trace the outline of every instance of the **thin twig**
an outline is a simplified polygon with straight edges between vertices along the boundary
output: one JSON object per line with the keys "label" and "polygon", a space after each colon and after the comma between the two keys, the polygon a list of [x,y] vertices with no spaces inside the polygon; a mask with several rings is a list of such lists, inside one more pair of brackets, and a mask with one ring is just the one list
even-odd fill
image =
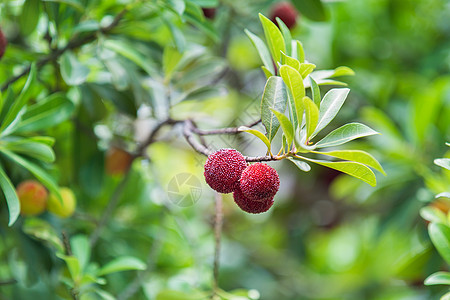
{"label": "thin twig", "polygon": [[3,280],[0,280],[0,286],[10,285],[12,284],[16,284],[17,282],[17,280],[13,278],[9,279]]}
{"label": "thin twig", "polygon": [[215,244],[214,258],[213,271],[213,294],[211,298],[215,297],[219,288],[218,279],[219,281],[220,258],[221,238],[223,221],[222,204],[222,196],[220,193],[216,193],[215,202],[214,230]]}
{"label": "thin twig", "polygon": [[[237,134],[241,132],[238,127],[224,128],[220,129],[204,130],[200,129],[195,126],[192,129],[193,132],[198,135],[213,135],[232,134]],[[260,118],[259,120],[253,122],[247,125],[244,126],[246,127],[250,127],[250,128],[255,126],[261,122]]]}

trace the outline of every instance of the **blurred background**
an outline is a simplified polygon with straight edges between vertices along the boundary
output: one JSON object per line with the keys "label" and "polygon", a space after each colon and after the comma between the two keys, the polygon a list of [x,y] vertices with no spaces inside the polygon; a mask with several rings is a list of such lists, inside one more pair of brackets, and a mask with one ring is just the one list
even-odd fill
{"label": "blurred background", "polygon": [[[128,271],[109,275],[102,289],[119,299],[205,299],[201,292],[210,289],[214,248],[213,224],[214,194],[203,179],[203,165],[206,159],[188,146],[177,126],[163,128],[146,152],[148,159],[136,159],[127,174],[110,174],[105,168],[111,148],[116,147],[134,153],[155,125],[169,116],[175,119],[192,118],[203,129],[239,126],[257,120],[265,80],[259,56],[243,29],[264,37],[257,13],[270,17],[279,1],[246,0],[194,1],[154,1],[150,2],[84,0],[62,1],[11,1],[0,2],[0,26],[10,43],[0,63],[0,83],[4,83],[28,63],[40,59],[75,36],[86,36],[112,20],[127,4],[130,8],[116,28],[40,69],[40,80],[34,94],[37,102],[42,94],[58,91],[65,93],[73,105],[68,118],[44,131],[55,139],[56,162],[46,167],[62,186],[71,186],[77,196],[78,206],[75,215],[65,220],[46,213],[40,216],[59,235],[62,231],[68,236],[91,235],[117,187],[123,182],[118,204],[111,213],[90,255],[91,261],[100,266],[120,255],[130,255],[147,263],[147,271]],[[280,174],[281,186],[272,209],[261,215],[247,215],[235,205],[231,195],[224,196],[224,219],[219,287],[247,299],[338,299],[437,299],[449,289],[444,286],[424,286],[423,281],[432,272],[449,269],[429,240],[426,221],[420,217],[419,210],[433,202],[435,195],[450,190],[450,172],[433,165],[434,158],[450,156],[446,142],[450,141],[450,3],[445,0],[393,0],[313,1],[289,1],[297,16],[291,30],[292,36],[303,43],[307,60],[323,70],[345,65],[354,70],[356,75],[341,78],[352,91],[331,127],[336,128],[350,121],[361,121],[382,133],[351,144],[373,154],[383,166],[388,176],[377,175],[378,185],[374,188],[347,175],[316,165],[307,174],[286,161],[270,163]],[[13,227],[7,227],[8,211],[2,199],[0,207],[0,280],[13,278],[17,283],[0,285],[0,299],[71,299],[63,279],[68,271],[63,263],[22,216]],[[264,155],[264,144],[247,134],[205,137],[210,148],[232,147],[247,155]],[[178,52],[183,57],[181,67],[171,73],[162,61],[174,59]],[[8,165],[11,179],[15,185],[30,175]],[[30,12],[24,17],[25,6],[36,5],[37,22],[30,25]],[[85,299],[96,299],[104,296],[86,293]],[[332,87],[321,87],[322,94]]]}

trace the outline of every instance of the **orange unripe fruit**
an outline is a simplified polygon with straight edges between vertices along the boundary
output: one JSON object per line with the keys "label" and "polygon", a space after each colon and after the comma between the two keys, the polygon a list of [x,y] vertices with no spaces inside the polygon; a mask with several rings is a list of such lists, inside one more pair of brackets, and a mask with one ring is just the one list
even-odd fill
{"label": "orange unripe fruit", "polygon": [[106,172],[111,175],[122,175],[127,172],[131,165],[133,158],[131,154],[126,151],[116,147],[111,147],[107,153],[106,158]]}
{"label": "orange unripe fruit", "polygon": [[45,211],[47,203],[48,197],[48,193],[45,187],[40,183],[36,181],[32,180],[28,180],[19,184],[16,189],[16,192],[20,202],[21,208],[21,214],[27,216],[33,216],[38,215]]}
{"label": "orange unripe fruit", "polygon": [[48,200],[48,211],[62,218],[66,218],[72,216],[75,211],[76,207],[76,198],[72,190],[66,187],[63,187],[59,189],[61,195],[62,201],[58,198],[56,194],[51,193]]}

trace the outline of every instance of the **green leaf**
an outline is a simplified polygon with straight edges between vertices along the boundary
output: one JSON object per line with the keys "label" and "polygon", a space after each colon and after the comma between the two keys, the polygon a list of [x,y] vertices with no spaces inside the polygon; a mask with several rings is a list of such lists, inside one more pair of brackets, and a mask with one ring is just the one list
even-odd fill
{"label": "green leaf", "polygon": [[305,172],[309,172],[311,169],[310,165],[307,163],[297,158],[293,157],[288,157],[288,160],[295,164],[299,169]]}
{"label": "green leaf", "polygon": [[289,56],[282,52],[281,55],[282,64],[285,65],[289,66],[295,69],[295,70],[299,70],[300,66],[300,62],[296,59]]}
{"label": "green leaf", "polygon": [[55,155],[51,147],[46,144],[38,142],[33,141],[29,139],[17,139],[19,140],[8,141],[4,141],[4,145],[2,147],[13,152],[18,153],[24,154],[42,161],[47,162],[53,162],[55,159]]}
{"label": "green leaf", "polygon": [[33,163],[10,151],[4,149],[4,150],[0,151],[11,160],[29,171],[40,181],[52,192],[60,197],[59,189],[58,186],[52,178],[43,170],[40,167]]}
{"label": "green leaf", "polygon": [[57,252],[63,252],[64,248],[63,243],[59,237],[55,229],[46,221],[39,218],[33,218],[27,217],[23,224],[22,229],[26,234],[35,238],[46,242],[55,248]]}
{"label": "green leaf", "polygon": [[261,68],[263,71],[267,79],[272,76],[273,76],[273,72],[272,74],[265,66],[262,66]]}
{"label": "green leaf", "polygon": [[434,223],[430,223],[428,229],[429,235],[434,245],[440,254],[449,265],[450,263],[450,228],[444,224]]}
{"label": "green leaf", "polygon": [[296,41],[296,51],[297,59],[301,62],[299,63],[304,63],[305,61],[305,54],[303,46],[301,42],[300,41]]}
{"label": "green leaf", "polygon": [[22,11],[19,17],[19,28],[23,35],[27,36],[32,33],[35,29],[37,27],[40,15],[40,0],[26,0],[22,7]]}
{"label": "green leaf", "polygon": [[277,22],[283,36],[285,44],[286,49],[286,53],[291,53],[291,47],[292,37],[289,29],[282,20],[278,17],[276,17],[276,22]]}
{"label": "green leaf", "polygon": [[173,72],[175,70],[183,55],[174,47],[173,47],[169,45],[165,47],[163,54],[163,69],[165,76],[165,80],[168,81],[170,80]]}
{"label": "green leaf", "polygon": [[371,169],[364,165],[360,163],[343,161],[333,162],[321,160],[317,160],[304,157],[299,157],[308,161],[334,169],[347,174],[363,181],[367,183],[372,186],[376,186],[376,179],[375,175]]}
{"label": "green leaf", "polygon": [[294,130],[293,126],[291,122],[283,113],[279,112],[274,109],[270,109],[275,115],[280,123],[287,140],[288,147],[291,147],[293,141],[294,135]]}
{"label": "green leaf", "polygon": [[85,82],[90,72],[89,68],[79,62],[75,55],[71,51],[67,51],[60,57],[61,75],[65,82],[69,85],[75,85],[73,86],[79,85]]}
{"label": "green leaf", "polygon": [[64,93],[55,93],[39,101],[39,102],[28,107],[26,111],[23,115],[22,120],[15,131],[16,132],[27,132],[40,130],[49,128],[69,119],[75,111],[75,106],[72,101],[69,100]]}
{"label": "green leaf", "polygon": [[440,271],[442,272],[437,272],[432,274],[425,279],[424,284],[427,285],[450,285],[450,273],[448,272]]}
{"label": "green leaf", "polygon": [[8,226],[12,226],[15,222],[20,214],[20,203],[14,187],[9,178],[6,174],[2,166],[0,164],[0,186],[2,190],[6,200],[8,206],[9,214],[9,221]]}
{"label": "green leaf", "polygon": [[312,136],[313,137],[329,124],[334,118],[337,114],[342,106],[350,90],[350,89],[346,88],[341,89],[333,89],[326,93],[320,104],[319,119],[317,127]]}
{"label": "green leaf", "polygon": [[302,78],[298,71],[290,66],[286,65],[280,66],[280,74],[285,84],[288,88],[292,97],[289,97],[289,105],[294,125],[294,129],[301,125],[303,116],[303,108],[304,110],[303,102],[303,98],[305,95],[305,91]]}
{"label": "green leaf", "polygon": [[338,158],[361,163],[377,170],[383,174],[386,175],[385,171],[384,170],[380,164],[373,156],[368,153],[364,151],[358,150],[336,150],[338,151],[322,152],[316,152],[320,154]]}
{"label": "green leaf", "polygon": [[286,53],[285,43],[283,36],[277,26],[271,21],[263,15],[259,13],[259,16],[265,35],[267,43],[269,47],[270,52],[275,62],[281,62],[281,51]]}
{"label": "green leaf", "polygon": [[91,251],[88,238],[84,235],[81,234],[74,236],[70,239],[70,243],[73,254],[78,260],[80,265],[81,270],[85,270],[88,264],[90,259]]}
{"label": "green leaf", "polygon": [[183,99],[182,98],[180,102],[191,101],[195,100],[196,101],[206,100],[218,96],[222,94],[223,88],[219,86],[204,86],[189,92],[189,93],[185,95]]}
{"label": "green leaf", "polygon": [[138,259],[134,257],[125,256],[123,257],[119,257],[108,263],[97,271],[97,276],[102,276],[108,274],[122,271],[133,270],[145,270],[147,267],[145,263]]}
{"label": "green leaf", "polygon": [[79,278],[81,274],[81,267],[79,262],[77,258],[74,256],[65,255],[61,253],[56,253],[56,256],[66,262],[69,272],[73,281],[78,281]]}
{"label": "green leaf", "polygon": [[300,63],[299,71],[302,78],[306,78],[316,67],[316,65],[309,63],[302,63],[301,65]]}
{"label": "green leaf", "polygon": [[355,139],[367,136],[374,135],[379,133],[373,130],[367,126],[363,124],[359,123],[348,123],[334,130],[322,139],[316,143],[316,148],[321,148],[335,146],[343,144]]}
{"label": "green leaf", "polygon": [[8,130],[6,129],[12,127],[13,123],[17,124],[17,120],[19,120],[22,110],[29,100],[32,89],[36,81],[36,66],[37,65],[33,64],[30,69],[29,75],[25,84],[21,92],[15,101],[14,101],[5,117],[5,118],[2,122],[0,129],[2,135],[6,135],[5,131],[13,131],[12,129]]}
{"label": "green leaf", "polygon": [[83,4],[80,3],[79,0],[41,0],[45,2],[50,2],[61,3],[66,4],[78,10],[79,12],[84,13],[85,9],[83,5]]}
{"label": "green leaf", "polygon": [[178,291],[172,290],[162,290],[157,294],[156,299],[157,300],[204,300],[207,296],[205,293],[201,292],[192,292],[186,293]]}
{"label": "green leaf", "polygon": [[321,0],[292,0],[292,2],[299,12],[306,17],[314,21],[319,21],[317,22],[326,21],[328,18],[326,12]]}
{"label": "green leaf", "polygon": [[448,170],[450,170],[450,159],[446,158],[439,158],[434,160],[434,164],[435,164]]}
{"label": "green leaf", "polygon": [[429,206],[420,209],[420,216],[424,219],[430,222],[445,224],[447,223],[447,217],[442,211],[435,207]]}
{"label": "green leaf", "polygon": [[[339,81],[327,79],[330,78],[341,76],[350,76],[355,74],[353,70],[347,67],[343,66],[342,66],[332,70],[325,70],[315,71],[309,75],[311,76],[309,77],[313,77],[317,84],[320,85],[347,85],[347,84]],[[306,87],[309,87],[309,81],[308,84],[305,84]]]}
{"label": "green leaf", "polygon": [[271,143],[279,128],[280,124],[278,120],[270,109],[274,109],[280,112],[284,112],[286,108],[287,102],[287,94],[285,85],[281,77],[271,76],[267,81],[263,94],[262,98],[261,109],[261,115],[262,123],[266,129],[266,135]]}
{"label": "green leaf", "polygon": [[269,140],[264,134],[259,131],[255,129],[250,128],[245,126],[241,126],[237,129],[240,131],[249,133],[254,135],[264,142],[264,143],[268,148],[269,153],[271,150],[271,144]]}
{"label": "green leaf", "polygon": [[435,198],[449,198],[450,200],[450,192],[442,192],[435,196]]}
{"label": "green leaf", "polygon": [[318,123],[319,115],[319,110],[318,108],[312,100],[308,97],[304,97],[303,100],[303,105],[305,110],[306,132],[306,140],[308,141],[310,136],[311,136],[315,129]]}
{"label": "green leaf", "polygon": [[320,93],[320,89],[316,82],[315,81],[312,77],[308,77],[310,78],[311,86],[311,90],[314,103],[318,106],[316,107],[320,107],[321,97]]}

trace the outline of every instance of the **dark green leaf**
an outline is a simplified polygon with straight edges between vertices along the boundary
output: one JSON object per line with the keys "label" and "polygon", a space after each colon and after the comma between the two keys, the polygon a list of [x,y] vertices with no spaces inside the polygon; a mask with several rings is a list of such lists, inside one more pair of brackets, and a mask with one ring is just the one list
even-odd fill
{"label": "dark green leaf", "polygon": [[30,34],[34,31],[38,24],[40,13],[40,0],[26,0],[22,7],[22,11],[19,20],[19,24],[20,24],[19,28],[22,34],[26,36]]}
{"label": "dark green leaf", "polygon": [[320,89],[319,87],[312,77],[308,77],[310,78],[311,86],[312,95],[314,103],[320,108],[321,97],[320,93]]}
{"label": "dark green leaf", "polygon": [[20,203],[16,193],[15,188],[6,174],[2,166],[0,164],[0,186],[2,190],[6,200],[8,206],[9,214],[9,221],[8,226],[12,226],[17,219],[20,213]]}
{"label": "dark green leaf", "polygon": [[429,235],[434,245],[440,254],[449,265],[450,263],[450,228],[443,224],[435,223],[431,223],[428,228]]}
{"label": "dark green leaf", "polygon": [[310,19],[314,21],[326,21],[328,18],[324,7],[321,1],[322,0],[292,0],[292,2],[297,9],[298,10],[299,10],[301,14]]}

